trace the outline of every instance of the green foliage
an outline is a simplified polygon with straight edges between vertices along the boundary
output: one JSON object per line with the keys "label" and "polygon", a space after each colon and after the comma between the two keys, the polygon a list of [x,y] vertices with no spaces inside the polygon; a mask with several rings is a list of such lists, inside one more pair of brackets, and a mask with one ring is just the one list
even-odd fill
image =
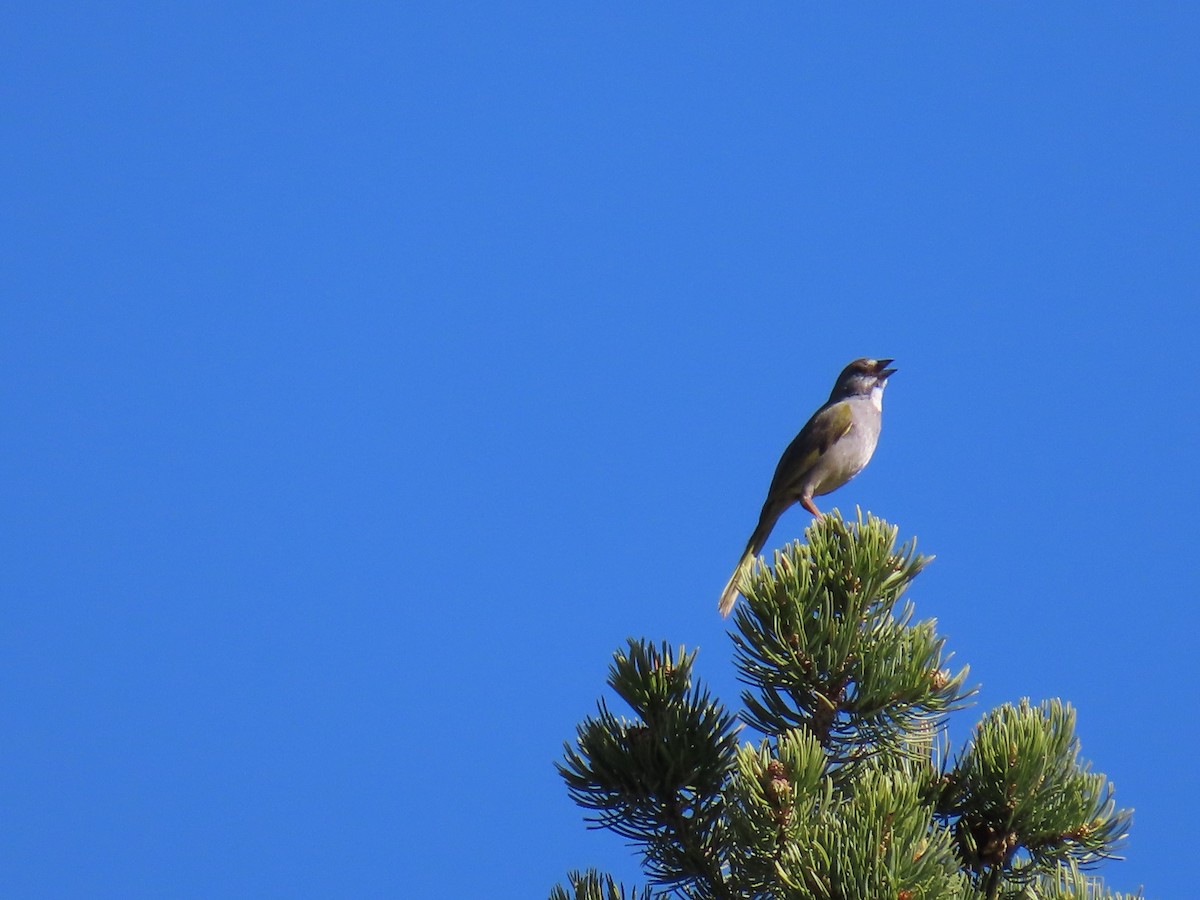
{"label": "green foliage", "polygon": [[957,816],[957,827],[966,863],[976,870],[1002,870],[1008,882],[1019,883],[1063,865],[1087,865],[1111,855],[1127,834],[1130,811],[1116,811],[1112,788],[1103,775],[1092,774],[1079,761],[1079,743],[1074,734],[1075,713],[1070,706],[1054,699],[1035,708],[1023,699],[1018,706],[1005,705],[990,713],[978,726],[974,738],[958,764],[942,805],[948,816]]}
{"label": "green foliage", "polygon": [[723,801],[720,792],[733,766],[737,748],[735,718],[713,701],[702,685],[691,683],[695,652],[673,654],[665,643],[659,650],[631,639],[627,653],[616,653],[607,682],[639,717],[632,721],[614,716],[601,700],[598,717],[586,719],[578,728],[577,750],[566,744],[564,763],[557,766],[574,801],[594,813],[591,820],[641,845],[648,873],[659,883],[707,883],[719,879]]}
{"label": "green foliage", "polygon": [[935,721],[961,705],[970,692],[963,689],[967,669],[952,676],[945,667],[947,660],[933,621],[912,623],[913,608],[905,602],[896,616],[900,596],[931,558],[917,555],[911,543],[895,549],[896,529],[873,517],[852,527],[834,514],[807,530],[808,544],[795,543],[776,555],[774,568],[760,567],[747,585],[746,602],[736,613],[735,658],[743,679],[758,691],[743,693],[747,722],[766,734],[777,734],[795,726],[813,730],[836,765],[872,756],[882,748],[897,749],[912,731]]}
{"label": "green foliage", "polygon": [[609,875],[600,873],[594,870],[583,872],[572,871],[568,876],[569,889],[557,885],[551,892],[549,900],[652,900],[651,888],[644,888],[640,891],[630,891],[616,881]]}
{"label": "green foliage", "polygon": [[1014,887],[996,895],[1007,900],[1139,900],[1141,895],[1117,893],[1106,890],[1099,879],[1085,876],[1074,863],[1069,863],[1059,867],[1053,875],[1041,880]]}
{"label": "green foliage", "polygon": [[803,728],[782,734],[774,746],[765,740],[757,749],[746,744],[739,753],[738,771],[728,787],[735,852],[731,855],[730,878],[749,896],[828,897],[893,897],[906,888],[915,896],[934,898],[960,897],[963,884],[948,829],[932,824],[933,797],[927,788],[936,778],[934,770],[902,756],[892,758],[890,767],[882,756],[862,766],[854,783],[832,779],[828,758],[814,735]]}
{"label": "green foliage", "polygon": [[[808,528],[805,540],[776,553],[772,567],[760,565],[744,582],[746,600],[736,615],[735,660],[746,689],[742,719],[763,737],[737,746],[737,722],[693,676],[695,653],[633,640],[614,659],[607,683],[631,708],[634,718],[617,717],[601,699],[597,715],[584,720],[558,768],[571,794],[594,825],[614,830],[640,850],[648,879],[670,895],[694,898],[805,898],[836,900],[975,898],[1120,900],[1079,868],[1112,855],[1128,830],[1129,811],[1115,809],[1109,782],[1080,763],[1072,709],[1060,703],[1004,705],[984,718],[969,745],[946,772],[936,750],[946,716],[969,700],[965,668],[953,674],[933,620],[916,621],[903,592],[928,562],[910,543],[896,548],[897,529],[872,516],[848,523],[834,512]],[[552,900],[650,900],[650,887],[632,895],[606,875],[572,873],[569,890],[556,887]]]}

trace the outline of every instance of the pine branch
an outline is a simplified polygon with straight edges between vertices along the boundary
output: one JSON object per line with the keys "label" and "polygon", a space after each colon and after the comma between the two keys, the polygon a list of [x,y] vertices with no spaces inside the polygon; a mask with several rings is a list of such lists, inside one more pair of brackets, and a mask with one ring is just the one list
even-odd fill
{"label": "pine branch", "polygon": [[571,871],[568,876],[569,891],[560,885],[555,887],[549,895],[549,900],[655,900],[649,887],[639,890],[629,890],[623,885],[615,881],[612,876],[592,869],[585,872]]}
{"label": "pine branch", "polygon": [[1114,855],[1126,836],[1132,811],[1116,809],[1111,783],[1079,761],[1079,742],[1074,733],[1075,714],[1069,705],[1053,699],[1035,708],[1026,699],[1016,706],[1006,704],[993,711],[978,725],[974,739],[951,775],[952,789],[943,797],[941,815],[944,820],[956,819],[955,830],[960,853],[967,867],[977,873],[989,896],[1000,896],[1004,886],[1020,887],[1060,871],[1063,866],[1089,866]]}
{"label": "pine branch", "polygon": [[735,658],[742,680],[756,690],[743,692],[746,722],[765,734],[778,734],[793,728],[806,728],[819,740],[835,764],[846,766],[884,748],[898,749],[909,732],[937,724],[952,710],[962,707],[973,691],[965,687],[966,669],[953,676],[946,667],[949,658],[931,620],[912,624],[913,610],[907,603],[900,605],[901,595],[931,558],[918,555],[912,543],[896,548],[897,529],[870,515],[848,524],[834,511],[806,529],[807,544],[796,543],[776,553],[773,568],[760,567],[751,577],[743,607],[736,613]]}
{"label": "pine branch", "polygon": [[[764,735],[757,745],[736,746],[737,720],[692,678],[695,653],[633,640],[615,656],[607,682],[634,712],[631,719],[615,716],[601,699],[596,716],[585,719],[558,767],[571,795],[594,824],[626,837],[642,851],[645,873],[668,894],[698,900],[785,898],[838,900],[1126,900],[1080,870],[1114,854],[1128,830],[1129,811],[1115,809],[1111,784],[1080,762],[1072,709],[1061,703],[1003,705],[981,721],[970,744],[948,772],[943,761],[944,718],[969,700],[965,667],[955,674],[933,620],[918,621],[903,594],[928,561],[910,543],[896,547],[897,529],[870,515],[847,524],[835,511],[808,528],[805,544],[791,544],[750,576],[733,637],[740,678],[748,685],[742,718]],[[626,889],[607,876],[572,874],[572,896],[559,887],[552,900],[626,900]],[[651,900],[648,887],[631,900]]]}
{"label": "pine branch", "polygon": [[736,756],[736,722],[691,676],[695,654],[681,650],[675,655],[665,643],[659,650],[631,638],[627,652],[616,654],[607,682],[638,715],[633,722],[614,716],[601,700],[598,717],[586,719],[578,728],[577,749],[566,745],[564,762],[557,766],[575,803],[594,812],[590,820],[641,845],[648,873],[657,883],[681,885],[701,897],[730,898],[721,865],[725,855],[722,788]]}

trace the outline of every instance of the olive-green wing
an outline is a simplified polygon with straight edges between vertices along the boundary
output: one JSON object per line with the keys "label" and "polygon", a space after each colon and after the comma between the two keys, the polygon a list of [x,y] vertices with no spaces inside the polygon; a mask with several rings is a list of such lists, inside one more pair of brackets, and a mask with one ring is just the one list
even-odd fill
{"label": "olive-green wing", "polygon": [[853,424],[853,415],[849,403],[842,401],[824,407],[814,414],[787,448],[779,462],[768,493],[768,503],[772,500],[779,501],[791,493],[824,453],[837,441],[849,432]]}

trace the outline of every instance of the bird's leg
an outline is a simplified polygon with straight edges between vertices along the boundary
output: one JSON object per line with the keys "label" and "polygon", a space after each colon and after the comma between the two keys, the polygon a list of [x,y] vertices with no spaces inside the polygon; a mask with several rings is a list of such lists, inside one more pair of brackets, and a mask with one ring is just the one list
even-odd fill
{"label": "bird's leg", "polygon": [[799,500],[800,504],[808,511],[814,515],[818,519],[823,518],[823,515],[815,505],[811,497],[802,496]]}

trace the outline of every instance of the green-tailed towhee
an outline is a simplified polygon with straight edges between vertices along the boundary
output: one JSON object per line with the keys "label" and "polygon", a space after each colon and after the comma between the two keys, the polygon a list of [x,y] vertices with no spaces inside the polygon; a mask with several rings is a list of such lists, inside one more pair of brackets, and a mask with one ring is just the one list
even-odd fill
{"label": "green-tailed towhee", "polygon": [[787,508],[797,502],[819,519],[822,515],[813,502],[813,497],[830,493],[848,482],[868,463],[875,449],[881,428],[882,397],[888,377],[897,371],[886,367],[894,360],[861,358],[850,363],[839,376],[827,402],[807,422],[785,451],[778,464],[756,527],[734,572],[721,595],[719,609],[722,615],[728,615],[737,598],[742,577],[748,572],[778,519]]}

